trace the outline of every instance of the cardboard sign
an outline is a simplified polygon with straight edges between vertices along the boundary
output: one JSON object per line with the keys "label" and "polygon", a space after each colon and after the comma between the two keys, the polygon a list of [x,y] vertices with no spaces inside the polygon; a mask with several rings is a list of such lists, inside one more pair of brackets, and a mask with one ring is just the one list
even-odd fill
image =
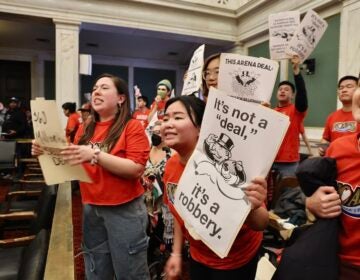
{"label": "cardboard sign", "polygon": [[290,55],[290,56],[297,55],[299,56],[301,62],[307,59],[312,52],[313,51],[323,35],[328,25],[326,21],[322,19],[319,15],[312,10],[309,10],[303,19],[300,25],[295,33],[286,50],[286,53]]}
{"label": "cardboard sign", "polygon": [[201,45],[198,49],[195,50],[191,59],[189,66],[187,70],[187,74],[185,79],[181,95],[189,95],[195,93],[193,92],[198,92],[202,84],[202,70],[204,62],[204,53],[205,45]]}
{"label": "cardboard sign", "polygon": [[65,162],[60,154],[61,149],[67,146],[64,129],[61,128],[61,126],[55,101],[51,100],[38,99],[34,100],[31,100],[32,121],[34,130],[34,135],[36,140],[42,147],[45,153],[39,156],[39,162],[47,185],[57,184],[73,180],[79,180],[85,182],[91,182],[91,180],[84,169],[81,165],[73,166],[70,165]]}
{"label": "cardboard sign", "polygon": [[269,103],[279,67],[278,62],[267,59],[228,53],[222,53],[220,57],[220,63],[218,81],[218,89],[229,93],[233,96],[246,101],[258,102],[256,103],[265,102]]}
{"label": "cardboard sign", "polygon": [[290,41],[293,37],[296,30],[297,30],[300,23],[300,15],[298,11],[290,11],[269,15],[269,40],[270,58],[276,60],[292,58],[285,51]]}
{"label": "cardboard sign", "polygon": [[251,208],[250,203],[245,195],[244,190],[256,176],[266,177],[271,167],[289,125],[289,118],[285,115],[258,104],[246,102],[230,96],[212,87],[210,90],[199,139],[194,152],[188,162],[173,197],[174,205],[190,233],[196,239],[200,239],[221,258],[226,257]]}

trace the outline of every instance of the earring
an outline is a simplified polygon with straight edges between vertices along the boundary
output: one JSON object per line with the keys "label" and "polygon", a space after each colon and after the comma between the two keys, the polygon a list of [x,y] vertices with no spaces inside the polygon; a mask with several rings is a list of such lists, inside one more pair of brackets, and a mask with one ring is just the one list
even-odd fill
{"label": "earring", "polygon": [[122,102],[118,101],[118,107],[121,108],[122,104]]}

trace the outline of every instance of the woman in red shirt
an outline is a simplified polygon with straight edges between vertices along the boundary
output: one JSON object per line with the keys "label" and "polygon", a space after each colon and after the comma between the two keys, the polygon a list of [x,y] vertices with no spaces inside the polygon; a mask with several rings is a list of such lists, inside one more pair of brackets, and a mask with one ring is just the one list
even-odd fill
{"label": "woman in red shirt", "polygon": [[181,274],[181,265],[182,259],[181,254],[184,237],[189,239],[191,260],[190,265],[190,273],[191,279],[254,279],[258,260],[257,253],[262,240],[262,230],[267,226],[268,220],[268,214],[264,204],[266,196],[266,181],[262,178],[256,177],[245,191],[249,201],[251,202],[252,208],[231,249],[228,256],[222,259],[207,247],[203,242],[193,239],[186,229],[182,220],[176,211],[172,203],[168,198],[169,194],[176,189],[178,183],[187,162],[196,147],[205,106],[204,102],[197,98],[190,96],[181,96],[169,100],[165,107],[165,112],[161,132],[164,141],[167,146],[174,149],[177,153],[169,159],[166,166],[164,175],[165,191],[165,201],[176,218],[174,221],[174,240],[172,252],[165,269],[168,279],[175,279]]}
{"label": "woman in red shirt", "polygon": [[[61,152],[65,159],[70,165],[82,164],[91,178],[93,183],[80,182],[80,187],[83,205],[83,250],[85,262],[86,279],[150,279],[147,264],[147,255],[148,237],[146,233],[147,223],[147,214],[143,199],[144,190],[140,181],[149,152],[149,144],[141,124],[136,120],[131,119],[128,90],[127,84],[118,77],[108,74],[103,74],[97,79],[93,88],[91,102],[93,116],[91,121],[84,131],[83,127],[79,129],[75,138],[76,145],[70,145]],[[32,153],[38,156],[42,152],[41,147],[34,142]]]}

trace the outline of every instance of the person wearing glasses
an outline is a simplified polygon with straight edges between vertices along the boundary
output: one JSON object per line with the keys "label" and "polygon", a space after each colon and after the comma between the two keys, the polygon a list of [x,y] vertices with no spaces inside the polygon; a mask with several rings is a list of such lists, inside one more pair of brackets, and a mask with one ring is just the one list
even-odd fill
{"label": "person wearing glasses", "polygon": [[324,156],[326,147],[329,143],[342,136],[358,132],[360,132],[360,124],[355,121],[352,112],[352,101],[353,95],[357,87],[357,84],[359,79],[355,76],[347,75],[339,79],[337,92],[339,100],[342,104],[342,108],[341,108],[330,114],[327,118],[324,128],[323,135],[321,141],[323,145],[319,146],[318,151],[320,156]]}
{"label": "person wearing glasses", "polygon": [[216,53],[206,58],[203,68],[204,70],[202,74],[203,81],[202,84],[203,86],[202,93],[204,101],[206,102],[208,97],[209,89],[211,86],[215,88],[217,88],[219,70],[220,60],[220,53]]}

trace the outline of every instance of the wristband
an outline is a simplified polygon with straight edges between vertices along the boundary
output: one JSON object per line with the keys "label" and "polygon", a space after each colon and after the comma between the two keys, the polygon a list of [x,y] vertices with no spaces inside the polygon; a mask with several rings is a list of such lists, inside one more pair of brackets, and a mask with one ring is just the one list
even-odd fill
{"label": "wristband", "polygon": [[180,253],[171,253],[170,256],[175,257],[182,257],[182,254]]}
{"label": "wristband", "polygon": [[94,153],[90,162],[91,165],[94,165],[98,163],[98,157],[101,151],[98,147],[95,147],[94,149]]}

